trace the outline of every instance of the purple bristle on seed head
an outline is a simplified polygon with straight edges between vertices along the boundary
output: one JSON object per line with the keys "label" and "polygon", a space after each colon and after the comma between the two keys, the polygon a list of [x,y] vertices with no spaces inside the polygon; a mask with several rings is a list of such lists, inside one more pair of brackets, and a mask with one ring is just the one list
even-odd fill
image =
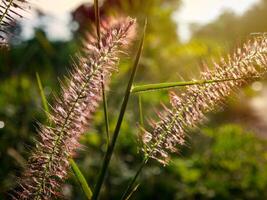
{"label": "purple bristle on seed head", "polygon": [[25,11],[29,9],[29,4],[31,3],[27,0],[1,0],[0,3],[0,48],[4,48],[4,47],[8,46],[8,40],[11,36],[10,29],[14,26],[16,25],[16,19],[18,18],[22,18]]}

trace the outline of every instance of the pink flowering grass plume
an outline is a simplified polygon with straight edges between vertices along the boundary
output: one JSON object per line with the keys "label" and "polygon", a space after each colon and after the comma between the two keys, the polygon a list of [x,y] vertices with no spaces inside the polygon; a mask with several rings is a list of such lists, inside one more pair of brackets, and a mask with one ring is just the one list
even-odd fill
{"label": "pink flowering grass plume", "polygon": [[107,85],[112,72],[117,71],[117,65],[119,60],[119,56],[132,40],[134,35],[135,25],[135,20],[128,18],[122,18],[118,20],[107,21],[102,21],[101,35],[101,39],[99,43],[95,35],[87,34],[84,40],[84,47],[82,52],[73,60],[73,68],[68,77],[65,81],[61,83],[61,93],[56,97],[54,105],[50,114],[50,119],[51,125],[40,125],[39,133],[40,139],[37,143],[35,148],[29,160],[28,167],[20,182],[20,188],[22,190],[17,192],[17,199],[44,200],[50,200],[60,196],[60,188],[68,173],[69,165],[68,158],[72,157],[79,146],[79,137],[88,129],[93,114],[98,106],[101,99],[101,86],[102,80]]}
{"label": "pink flowering grass plume", "polygon": [[165,165],[169,162],[171,153],[178,152],[180,146],[186,143],[186,134],[195,127],[203,122],[207,113],[222,107],[227,97],[238,89],[249,84],[256,78],[261,77],[266,74],[267,68],[267,38],[265,34],[259,37],[256,37],[252,40],[245,43],[242,48],[238,48],[231,56],[229,55],[227,59],[222,58],[219,63],[214,62],[213,70],[211,70],[206,66],[206,70],[201,73],[201,80],[223,80],[227,79],[232,81],[215,82],[206,84],[200,84],[187,87],[186,91],[179,95],[173,92],[170,92],[170,98],[171,108],[164,106],[164,111],[159,113],[160,121],[156,123],[152,123],[152,131],[144,131],[142,136],[143,140],[143,147],[142,149],[146,156],[157,160]]}
{"label": "pink flowering grass plume", "polygon": [[29,1],[25,0],[1,0],[0,3],[0,46],[5,45],[7,41],[6,41],[10,34],[9,35],[9,30],[14,24],[15,26],[15,18],[17,17],[21,18],[23,17],[22,13],[29,8]]}

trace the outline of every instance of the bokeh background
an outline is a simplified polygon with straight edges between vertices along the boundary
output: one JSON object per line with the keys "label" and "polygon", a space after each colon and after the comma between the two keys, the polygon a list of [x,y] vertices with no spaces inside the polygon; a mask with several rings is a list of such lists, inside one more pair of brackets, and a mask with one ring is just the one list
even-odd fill
{"label": "bokeh background", "polygon": [[[262,200],[267,199],[267,90],[266,79],[260,82],[256,81],[250,86],[230,97],[225,107],[210,115],[207,122],[190,135],[187,146],[182,149],[179,155],[174,156],[170,165],[164,167],[153,161],[146,167],[139,180],[140,186],[132,199],[257,199]],[[92,2],[88,1],[60,0],[38,0],[33,2],[31,10],[27,12],[24,20],[18,20],[16,28],[11,29],[15,36],[10,38],[11,47],[9,51],[0,50],[0,199],[9,199],[6,193],[16,186],[16,178],[23,171],[30,151],[35,144],[37,122],[45,122],[45,115],[43,111],[35,74],[39,73],[48,99],[52,101],[52,93],[57,93],[59,89],[58,78],[62,78],[70,67],[70,61],[81,46],[81,39],[86,32],[91,30],[94,17]],[[225,55],[251,37],[251,33],[267,31],[267,0],[145,0],[106,0],[101,7],[101,16],[117,15],[129,15],[136,18],[141,25],[148,18],[148,28],[143,55],[135,83],[154,83],[170,81],[189,80],[197,77],[203,62],[211,63],[212,59],[216,60]],[[102,199],[118,199],[130,177],[132,177],[143,156],[139,153],[138,130],[138,96],[132,96],[121,131],[102,194]],[[84,146],[77,154],[76,160],[91,186],[94,185],[104,154],[106,141],[103,112],[101,107],[96,114],[90,130],[80,139]],[[111,129],[115,126],[119,108],[136,47],[132,46],[128,56],[122,59],[119,72],[113,76],[112,83],[108,93],[108,100]],[[155,118],[155,110],[161,109],[160,102],[168,104],[167,91],[142,94],[145,119]],[[76,180],[71,173],[63,189],[66,199],[80,200],[85,198]],[[182,92],[182,87],[176,92]]]}

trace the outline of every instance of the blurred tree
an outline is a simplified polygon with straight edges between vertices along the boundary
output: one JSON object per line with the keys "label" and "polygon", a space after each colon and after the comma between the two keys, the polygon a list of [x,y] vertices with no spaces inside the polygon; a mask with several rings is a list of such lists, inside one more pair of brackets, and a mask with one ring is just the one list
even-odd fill
{"label": "blurred tree", "polygon": [[[102,4],[100,11],[101,17],[105,18],[111,15],[128,15],[132,17],[136,17],[141,27],[146,17],[148,20],[148,25],[147,36],[144,54],[140,69],[141,69],[142,79],[139,75],[139,79],[147,81],[164,80],[170,78],[165,69],[176,70],[178,61],[176,57],[172,56],[175,52],[179,44],[179,39],[177,35],[177,25],[171,16],[178,8],[180,4],[180,0],[145,0],[147,1],[139,0],[107,0]],[[91,4],[83,4],[72,13],[73,21],[78,23],[79,25],[78,33],[82,33],[89,28],[94,20],[94,10]],[[162,66],[163,62],[165,66]]]}

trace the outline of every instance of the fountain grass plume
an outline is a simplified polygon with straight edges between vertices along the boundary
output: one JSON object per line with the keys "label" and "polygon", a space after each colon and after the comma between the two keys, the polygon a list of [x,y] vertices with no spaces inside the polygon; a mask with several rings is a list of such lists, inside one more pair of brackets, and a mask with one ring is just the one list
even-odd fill
{"label": "fountain grass plume", "polygon": [[132,40],[135,33],[135,20],[128,18],[123,18],[119,19],[107,20],[101,22],[101,38],[99,41],[95,35],[87,34],[83,42],[84,47],[80,54],[73,60],[73,68],[66,80],[61,83],[61,92],[55,99],[55,103],[51,110],[49,121],[51,125],[40,125],[39,132],[40,138],[28,162],[28,168],[19,182],[20,188],[16,193],[16,199],[46,200],[56,198],[60,196],[61,185],[67,176],[69,167],[68,159],[74,155],[76,149],[79,148],[79,137],[88,129],[93,114],[101,100],[101,83],[108,84],[112,72],[116,71],[120,55]]}
{"label": "fountain grass plume", "polygon": [[171,107],[164,106],[163,112],[159,112],[158,114],[160,121],[156,123],[152,123],[152,131],[148,131],[144,130],[142,134],[143,147],[142,148],[146,158],[152,158],[157,160],[165,165],[169,162],[171,157],[170,154],[179,151],[179,146],[184,145],[186,140],[186,136],[189,131],[203,122],[207,113],[212,111],[216,111],[218,108],[222,107],[227,97],[236,90],[251,83],[255,78],[261,77],[266,74],[267,68],[267,37],[263,35],[259,37],[255,37],[251,40],[245,43],[242,48],[238,48],[234,53],[226,58],[222,58],[219,63],[213,62],[214,67],[212,71],[206,64],[205,68],[206,70],[201,73],[201,80],[217,80],[222,79],[227,81],[199,84],[188,86],[185,92],[179,95],[172,91],[170,93],[170,99]]}

